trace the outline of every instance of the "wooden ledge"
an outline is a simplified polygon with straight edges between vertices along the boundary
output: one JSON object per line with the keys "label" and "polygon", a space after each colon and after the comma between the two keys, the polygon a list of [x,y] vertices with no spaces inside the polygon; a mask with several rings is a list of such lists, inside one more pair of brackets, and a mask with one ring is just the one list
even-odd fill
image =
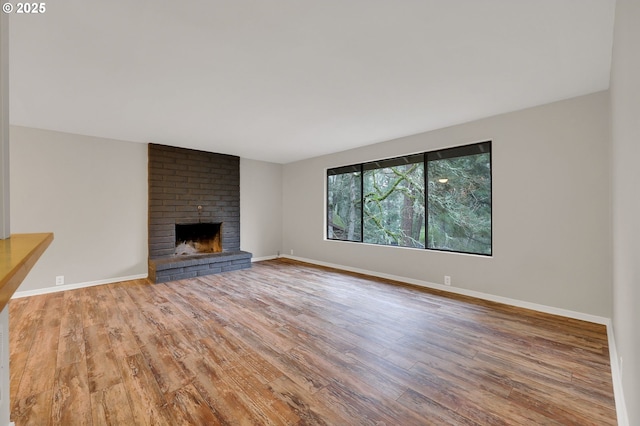
{"label": "wooden ledge", "polygon": [[9,239],[0,240],[0,311],[6,306],[16,290],[33,266],[53,240],[53,233],[36,233],[32,234],[12,234]]}

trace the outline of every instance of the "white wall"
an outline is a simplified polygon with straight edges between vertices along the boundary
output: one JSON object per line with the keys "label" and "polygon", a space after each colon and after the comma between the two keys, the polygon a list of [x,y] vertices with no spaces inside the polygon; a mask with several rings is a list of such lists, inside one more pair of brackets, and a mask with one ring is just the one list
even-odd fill
{"label": "white wall", "polygon": [[11,203],[12,233],[53,232],[55,239],[17,291],[19,292],[55,286],[55,276],[65,275],[65,284],[77,284],[147,274],[147,145],[141,144],[13,126],[11,130]]}
{"label": "white wall", "polygon": [[[9,176],[9,147],[10,143],[9,134],[9,58],[8,25],[9,21],[8,14],[3,13],[0,17],[0,182],[0,238],[5,239],[10,235]],[[0,407],[0,425],[8,425],[10,420],[10,402],[9,393],[10,389],[9,368],[9,309],[8,304],[0,313]]]}
{"label": "white wall", "polygon": [[10,236],[10,231],[9,192],[10,194],[9,177],[10,166],[9,159],[9,89],[9,21],[8,14],[3,13],[0,17],[0,238],[4,239]]}
{"label": "white wall", "polygon": [[241,249],[252,253],[255,259],[276,256],[281,247],[282,237],[282,165],[278,164],[240,158],[240,169]]}
{"label": "white wall", "polygon": [[630,425],[640,425],[640,221],[640,199],[638,186],[640,182],[640,99],[640,57],[639,53],[640,29],[640,3],[636,0],[617,0],[611,83],[611,107],[613,154],[612,168],[613,172],[613,276],[614,330],[618,354],[622,359],[621,374]]}
{"label": "white wall", "polygon": [[[610,160],[608,114],[608,93],[600,93],[498,116],[452,127],[286,165],[283,172],[283,253],[314,260],[435,283],[443,283],[443,275],[451,275],[453,286],[489,294],[604,317],[612,317],[610,203]],[[324,240],[326,168],[481,141],[493,140],[493,258],[484,257]]]}
{"label": "white wall", "polygon": [[[63,274],[68,285],[118,280],[147,274],[147,144],[134,143],[16,126],[11,126],[11,210],[13,232],[54,232],[54,240],[17,292],[35,291],[55,287],[55,277]],[[255,258],[275,256],[281,247],[282,229],[282,165],[252,160],[241,159],[241,249],[252,252]]]}

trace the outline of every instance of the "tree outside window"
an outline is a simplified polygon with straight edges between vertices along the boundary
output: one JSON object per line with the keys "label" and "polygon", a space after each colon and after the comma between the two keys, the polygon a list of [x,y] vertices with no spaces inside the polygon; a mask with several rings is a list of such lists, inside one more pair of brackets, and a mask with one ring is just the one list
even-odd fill
{"label": "tree outside window", "polygon": [[490,255],[492,250],[491,173],[491,153],[457,156],[441,159],[428,159],[428,240],[427,247],[433,249]]}
{"label": "tree outside window", "polygon": [[361,241],[362,229],[362,196],[361,175],[360,166],[350,166],[342,169],[334,169],[332,173],[328,173],[327,188],[327,238],[332,239],[352,241]]}
{"label": "tree outside window", "polygon": [[476,144],[331,169],[327,170],[327,238],[376,244],[488,255],[492,255],[492,197],[491,174],[491,141]]}
{"label": "tree outside window", "polygon": [[414,159],[421,161],[412,163],[395,165],[393,161],[385,167],[375,167],[379,164],[366,165],[363,180],[364,194],[364,242],[369,243],[423,248],[425,240],[424,166],[423,155]]}

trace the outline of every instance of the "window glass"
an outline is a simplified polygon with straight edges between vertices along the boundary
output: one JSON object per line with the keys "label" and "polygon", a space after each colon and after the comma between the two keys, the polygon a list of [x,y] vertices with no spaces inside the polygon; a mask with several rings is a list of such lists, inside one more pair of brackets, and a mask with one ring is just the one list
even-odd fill
{"label": "window glass", "polygon": [[410,247],[424,247],[425,236],[424,187],[424,162],[405,164],[389,167],[374,168],[369,170],[365,170],[363,179],[364,195],[364,237],[363,241],[369,243]]}
{"label": "window glass", "polygon": [[490,255],[492,250],[491,177],[491,156],[489,152],[438,159],[429,155],[428,164],[428,236],[427,247],[433,249]]}
{"label": "window glass", "polygon": [[355,241],[362,241],[362,191],[360,166],[354,166],[350,169],[344,170],[338,169],[330,170],[328,175],[327,190],[327,238],[332,239]]}

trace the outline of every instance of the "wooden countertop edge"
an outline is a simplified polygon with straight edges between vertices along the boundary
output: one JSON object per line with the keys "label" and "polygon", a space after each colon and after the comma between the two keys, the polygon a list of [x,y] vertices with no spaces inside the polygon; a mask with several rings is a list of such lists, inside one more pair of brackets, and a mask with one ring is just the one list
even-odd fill
{"label": "wooden countertop edge", "polygon": [[53,240],[53,233],[42,233],[38,234],[12,234],[9,240],[0,240],[6,243],[0,246],[0,256],[18,256],[18,259],[12,259],[12,267],[8,270],[3,272],[0,278],[0,311],[5,307],[19,286],[32,268]]}

